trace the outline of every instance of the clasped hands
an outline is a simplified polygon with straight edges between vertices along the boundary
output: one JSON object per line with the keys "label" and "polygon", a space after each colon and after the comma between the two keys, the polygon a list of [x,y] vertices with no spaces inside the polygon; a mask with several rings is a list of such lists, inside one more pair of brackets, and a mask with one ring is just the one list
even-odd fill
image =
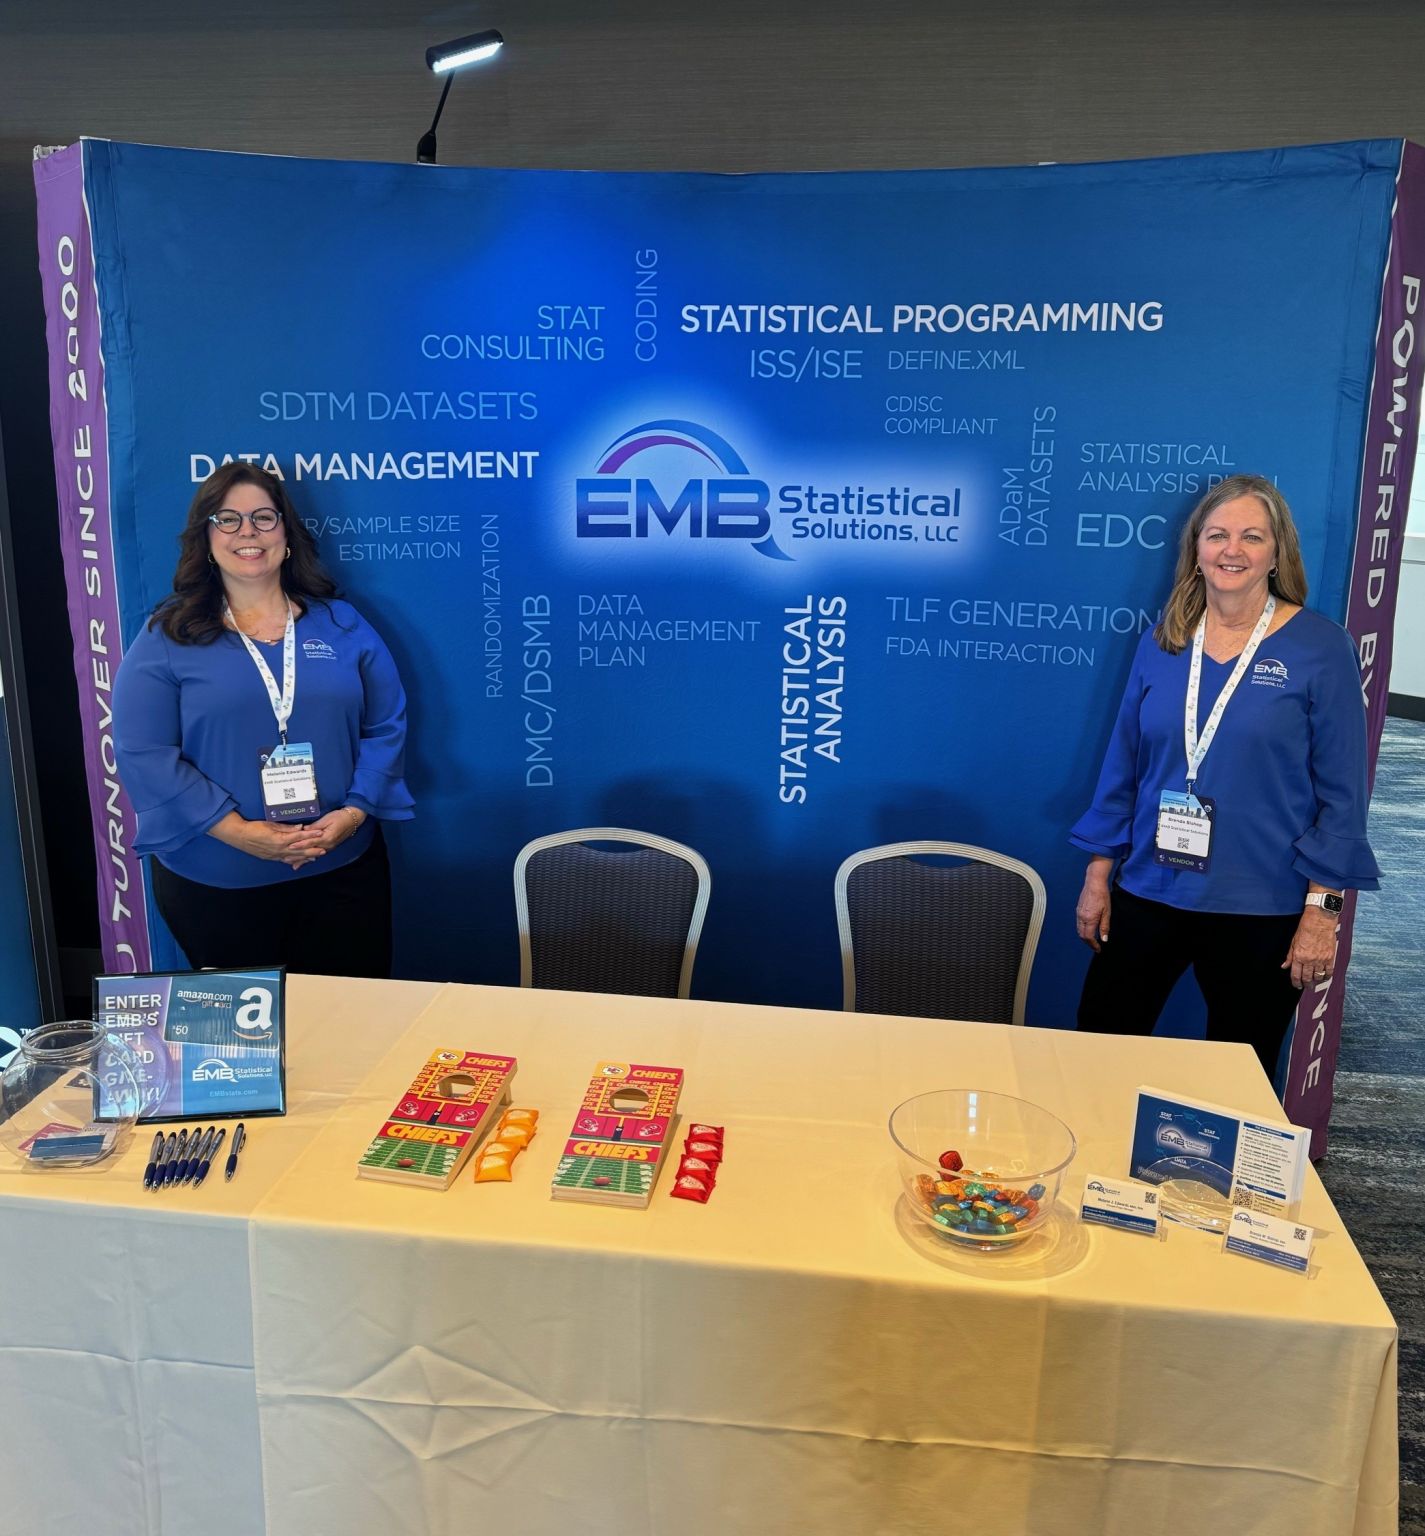
{"label": "clasped hands", "polygon": [[295,871],[323,856],[353,835],[365,820],[365,813],[355,807],[339,807],[311,823],[297,824],[246,820],[233,811],[210,830],[219,839],[257,858],[284,863]]}

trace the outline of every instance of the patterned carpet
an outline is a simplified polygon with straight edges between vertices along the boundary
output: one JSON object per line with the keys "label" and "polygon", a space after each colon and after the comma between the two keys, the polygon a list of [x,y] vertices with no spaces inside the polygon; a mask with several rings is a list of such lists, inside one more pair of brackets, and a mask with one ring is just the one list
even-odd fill
{"label": "patterned carpet", "polygon": [[1425,972],[1421,963],[1421,937],[1425,932],[1425,723],[1391,718],[1385,723],[1371,813],[1371,841],[1385,876],[1381,891],[1360,896],[1348,984],[1329,1150],[1318,1171],[1334,1200],[1354,1206],[1350,1230],[1400,1328],[1399,1366],[1402,1536],[1425,1536],[1425,1244],[1418,1223],[1400,1223],[1398,1214],[1416,1204],[1425,1172]]}

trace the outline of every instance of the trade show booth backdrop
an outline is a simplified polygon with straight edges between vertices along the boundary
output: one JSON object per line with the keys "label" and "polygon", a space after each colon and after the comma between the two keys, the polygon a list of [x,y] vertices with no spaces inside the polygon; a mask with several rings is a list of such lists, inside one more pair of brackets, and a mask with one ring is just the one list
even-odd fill
{"label": "trade show booth backdrop", "polygon": [[[475,170],[216,154],[87,140],[35,164],[52,370],[52,423],[109,967],[176,964],[132,851],[134,818],[114,769],[109,699],[119,656],[169,586],[192,488],[217,464],[242,456],[280,473],[341,585],[392,646],[410,697],[409,779],[419,816],[393,832],[398,968],[402,975],[513,983],[518,973],[510,868],[526,839],[579,825],[629,825],[691,843],[710,861],[714,891],[693,985],[700,996],[834,1007],[841,988],[831,880],[848,852],[897,839],[943,837],[1026,859],[1044,875],[1050,905],[1026,1015],[1031,1024],[1070,1025],[1086,959],[1071,916],[1084,864],[1065,832],[1087,804],[1135,643],[1168,592],[1180,522],[1214,480],[1243,470],[1273,476],[1296,509],[1314,606],[1353,630],[1375,742],[1384,712],[1394,598],[1419,394],[1423,152],[1398,140],[1126,163],[960,171],[736,176]],[[1325,1128],[1345,968],[1301,1011],[1286,1090],[1294,1118]],[[1182,988],[1168,1027],[1200,1030],[1200,1005]]]}

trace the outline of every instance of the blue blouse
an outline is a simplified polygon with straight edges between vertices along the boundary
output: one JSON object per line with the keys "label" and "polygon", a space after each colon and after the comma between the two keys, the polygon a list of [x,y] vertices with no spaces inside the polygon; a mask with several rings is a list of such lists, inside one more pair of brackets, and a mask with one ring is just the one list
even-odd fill
{"label": "blue blouse", "polygon": [[[1376,889],[1380,873],[1366,837],[1368,796],[1365,710],[1355,649],[1344,629],[1304,608],[1264,640],[1224,713],[1196,782],[1196,793],[1215,801],[1210,865],[1205,873],[1160,866],[1154,858],[1160,792],[1185,789],[1184,709],[1192,647],[1170,656],[1146,630],[1140,640],[1091,806],[1071,830],[1070,842],[1087,852],[1122,859],[1118,881],[1134,895],[1191,910],[1279,916],[1301,911],[1309,880],[1334,889]],[[1217,663],[1204,654],[1199,703],[1200,730],[1236,662]]]}
{"label": "blue blouse", "polygon": [[[228,888],[259,886],[333,871],[359,858],[375,836],[372,820],[338,846],[295,872],[282,862],[262,860],[204,834],[233,809],[248,820],[265,820],[258,753],[278,741],[272,704],[254,662],[237,636],[226,632],[210,644],[177,644],[159,628],[144,628],[125,653],[114,686],[115,744],[120,777],[139,817],[135,852],[155,855],[172,872],[204,884]],[[295,694],[288,741],[313,744],[321,814],[348,804],[384,820],[411,819],[414,803],[403,780],[406,698],[391,655],[375,632],[348,602],[314,602],[297,620]],[[282,642],[260,647],[280,686],[282,670]]]}

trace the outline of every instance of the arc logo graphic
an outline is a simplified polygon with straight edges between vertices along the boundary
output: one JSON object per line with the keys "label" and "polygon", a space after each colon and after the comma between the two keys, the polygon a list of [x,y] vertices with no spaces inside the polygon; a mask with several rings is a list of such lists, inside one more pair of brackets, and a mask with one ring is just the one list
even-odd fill
{"label": "arc logo graphic", "polygon": [[[723,437],[706,427],[689,421],[669,418],[645,422],[618,437],[603,453],[594,475],[576,481],[576,536],[580,538],[650,539],[664,537],[745,541],[767,558],[789,560],[772,535],[771,490],[767,482],[752,475],[740,455]],[[657,482],[650,474],[624,473],[642,454],[673,447],[692,456],[693,475],[667,475],[668,455],[660,455],[662,471]]]}
{"label": "arc logo graphic", "polygon": [[1213,1150],[1213,1145],[1211,1141],[1188,1135],[1179,1126],[1169,1125],[1160,1125],[1154,1137],[1157,1145],[1186,1155],[1204,1157],[1210,1155]]}
{"label": "arc logo graphic", "polygon": [[225,1081],[235,1083],[235,1075],[232,1067],[226,1062],[216,1058],[210,1058],[198,1064],[193,1070],[191,1076],[193,1082]]}

